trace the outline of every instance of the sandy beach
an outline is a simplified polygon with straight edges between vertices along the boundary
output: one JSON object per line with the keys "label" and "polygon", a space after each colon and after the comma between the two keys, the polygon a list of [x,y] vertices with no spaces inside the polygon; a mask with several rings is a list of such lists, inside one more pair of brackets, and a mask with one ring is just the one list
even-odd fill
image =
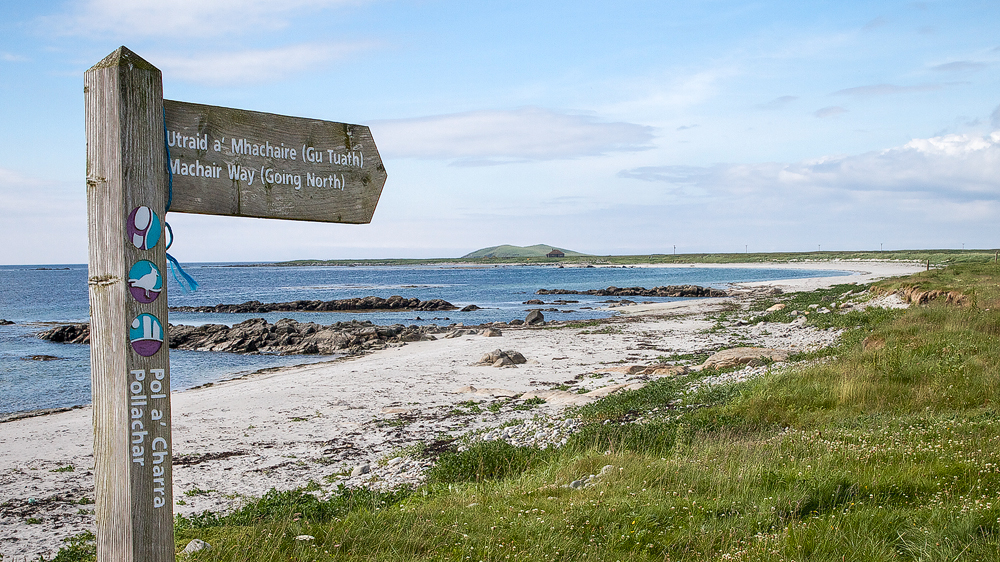
{"label": "sandy beach", "polygon": [[[620,366],[653,364],[660,356],[709,351],[740,344],[789,350],[811,349],[836,342],[837,332],[783,324],[733,326],[721,331],[705,332],[715,322],[708,316],[747,299],[728,297],[620,307],[620,314],[595,326],[555,329],[502,327],[500,338],[471,333],[454,338],[408,343],[359,357],[265,372],[173,394],[174,483],[175,514],[232,509],[245,496],[258,496],[271,488],[290,489],[315,481],[328,491],[339,484],[385,486],[417,482],[425,465],[407,458],[406,448],[514,420],[557,416],[565,405],[549,403],[519,410],[513,396],[565,386],[572,392],[645,382],[647,375],[628,375]],[[0,552],[5,562],[54,556],[62,539],[93,528],[93,474],[91,408],[85,408],[0,423]],[[852,271],[852,275],[738,284],[732,288],[748,295],[765,287],[797,292],[846,283],[860,283],[924,270],[923,264],[833,261],[771,264],[730,264],[698,267],[763,267]],[[528,360],[524,365],[500,368],[476,364],[480,357],[494,349],[517,350]],[[352,477],[350,471],[367,464],[372,472]]]}

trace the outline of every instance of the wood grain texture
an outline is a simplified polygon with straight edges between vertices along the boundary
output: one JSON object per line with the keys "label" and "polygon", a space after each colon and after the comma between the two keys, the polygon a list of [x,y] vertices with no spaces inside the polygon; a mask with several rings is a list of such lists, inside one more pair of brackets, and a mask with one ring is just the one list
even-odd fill
{"label": "wood grain texture", "polygon": [[[153,314],[165,327],[168,322],[166,284],[156,301],[148,304],[139,303],[128,290],[129,269],[139,260],[148,260],[166,273],[163,235],[152,249],[138,249],[127,235],[127,218],[134,207],[149,206],[163,221],[167,195],[162,114],[161,72],[123,46],[85,73],[85,99],[89,257],[89,286],[91,321],[91,373],[92,381],[98,562],[165,562],[174,560],[169,388],[168,342],[149,358],[138,355],[129,342],[129,325],[141,313]],[[152,397],[154,373],[160,374],[158,399]],[[166,455],[154,456],[154,442]]]}
{"label": "wood grain texture", "polygon": [[363,224],[371,221],[387,175],[368,127],[228,108],[165,100],[167,133],[173,174],[172,212]]}

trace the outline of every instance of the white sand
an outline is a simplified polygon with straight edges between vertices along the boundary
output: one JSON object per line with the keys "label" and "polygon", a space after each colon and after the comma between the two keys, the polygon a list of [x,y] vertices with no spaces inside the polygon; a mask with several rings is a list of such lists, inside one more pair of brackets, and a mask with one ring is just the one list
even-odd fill
{"label": "white sand", "polygon": [[[714,323],[704,315],[721,309],[730,299],[700,299],[689,301],[618,308],[623,314],[596,329],[503,329],[503,337],[489,338],[477,335],[408,344],[354,359],[289,368],[173,394],[174,486],[175,512],[185,514],[230,508],[240,501],[232,495],[259,495],[270,488],[291,489],[315,480],[328,489],[337,484],[322,477],[392,456],[402,448],[447,433],[456,435],[472,429],[557,410],[548,404],[533,411],[512,411],[509,405],[496,415],[486,408],[495,398],[452,392],[461,387],[500,388],[520,392],[547,389],[560,382],[590,389],[638,380],[625,375],[591,376],[595,371],[610,363],[645,364],[670,353],[689,353],[749,341],[754,345],[800,349],[831,343],[837,335],[779,324],[766,330],[751,328],[714,333],[700,333]],[[0,423],[0,546],[4,561],[36,559],[39,554],[50,557],[59,549],[61,539],[93,528],[93,506],[75,503],[82,497],[93,498],[91,411],[88,407],[66,412]],[[907,274],[924,268],[915,264],[864,262],[809,262],[790,264],[728,264],[713,267],[761,267],[851,270],[852,276],[741,284],[738,288],[779,287],[788,292]],[[482,355],[496,348],[520,351],[530,362],[513,369],[473,365]],[[448,415],[460,401],[483,401],[480,415]],[[408,410],[411,423],[389,423]],[[195,489],[212,491],[201,495],[185,495]],[[51,472],[71,464],[73,472]],[[42,522],[27,525],[29,516]]]}

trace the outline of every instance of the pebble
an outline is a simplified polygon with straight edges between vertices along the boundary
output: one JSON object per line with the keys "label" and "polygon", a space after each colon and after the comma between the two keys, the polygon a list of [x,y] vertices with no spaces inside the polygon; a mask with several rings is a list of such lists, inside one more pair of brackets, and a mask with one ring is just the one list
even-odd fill
{"label": "pebble", "polygon": [[208,543],[200,539],[192,539],[183,550],[181,554],[188,555],[204,550],[211,550],[212,546]]}
{"label": "pebble", "polygon": [[[515,446],[527,446],[539,448],[561,447],[583,422],[574,418],[561,418],[553,416],[538,416],[522,423],[494,429],[469,437],[469,443],[500,440]],[[458,450],[464,450],[468,446],[462,445]]]}

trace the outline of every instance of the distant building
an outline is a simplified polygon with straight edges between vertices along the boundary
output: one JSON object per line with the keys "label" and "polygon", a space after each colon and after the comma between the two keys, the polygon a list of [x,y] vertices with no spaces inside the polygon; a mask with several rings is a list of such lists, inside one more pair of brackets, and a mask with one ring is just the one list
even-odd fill
{"label": "distant building", "polygon": [[547,255],[546,253],[546,257],[551,258],[561,258],[565,257],[565,253],[557,249],[552,249]]}

